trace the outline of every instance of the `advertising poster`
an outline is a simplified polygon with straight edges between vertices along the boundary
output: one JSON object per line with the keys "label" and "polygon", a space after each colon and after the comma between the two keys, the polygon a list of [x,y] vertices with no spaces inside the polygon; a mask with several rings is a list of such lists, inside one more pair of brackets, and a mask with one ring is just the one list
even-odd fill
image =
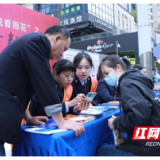
{"label": "advertising poster", "polygon": [[[14,40],[21,36],[21,35],[32,32],[39,32],[44,33],[47,28],[54,25],[58,24],[58,19],[44,14],[27,8],[21,6],[16,4],[0,4],[0,54],[4,48]],[[55,61],[50,61],[50,65],[51,67],[54,62]]]}

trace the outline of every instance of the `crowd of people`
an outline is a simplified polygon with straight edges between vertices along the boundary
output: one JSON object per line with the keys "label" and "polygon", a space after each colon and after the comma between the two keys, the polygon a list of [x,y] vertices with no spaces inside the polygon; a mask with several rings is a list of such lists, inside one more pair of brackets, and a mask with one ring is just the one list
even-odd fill
{"label": "crowd of people", "polygon": [[[97,79],[89,74],[94,66],[91,56],[83,51],[79,52],[74,58],[73,63],[66,59],[62,59],[53,64],[53,73],[50,72],[49,59],[53,60],[62,57],[64,52],[70,47],[70,36],[68,30],[62,26],[56,25],[48,28],[44,34],[40,33],[30,33],[23,35],[11,43],[4,49],[0,55],[0,126],[0,155],[5,156],[4,143],[19,144],[21,139],[21,122],[23,118],[30,124],[42,124],[51,117],[60,129],[69,129],[75,131],[75,136],[80,136],[86,130],[81,123],[63,119],[68,113],[77,114],[93,105],[94,106],[111,101],[121,101],[124,116],[118,118],[113,115],[108,121],[108,125],[111,130],[118,129],[119,131],[127,133],[127,140],[113,150],[114,146],[112,145],[104,145],[97,149],[96,155],[99,156],[119,156],[124,155],[128,156],[145,155],[160,155],[159,147],[153,147],[145,146],[146,141],[131,141],[133,131],[135,126],[160,126],[160,104],[153,91],[154,85],[152,80],[147,77],[147,72],[146,68],[136,64],[133,68],[131,64],[127,59],[119,57],[115,55],[110,55],[105,57],[100,64],[97,75]],[[83,101],[88,92],[97,92],[96,96],[92,102]],[[28,110],[27,106],[30,101],[30,106]]]}

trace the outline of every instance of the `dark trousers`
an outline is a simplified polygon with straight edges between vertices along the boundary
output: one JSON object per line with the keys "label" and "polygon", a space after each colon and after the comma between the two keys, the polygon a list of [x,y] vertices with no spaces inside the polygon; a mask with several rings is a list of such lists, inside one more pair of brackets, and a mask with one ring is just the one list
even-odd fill
{"label": "dark trousers", "polygon": [[96,156],[139,156],[132,153],[128,152],[118,149],[113,149],[115,148],[114,144],[110,144],[108,145],[104,145],[98,148],[96,154]]}
{"label": "dark trousers", "polygon": [[1,142],[0,140],[0,156],[5,156],[5,155],[4,142]]}

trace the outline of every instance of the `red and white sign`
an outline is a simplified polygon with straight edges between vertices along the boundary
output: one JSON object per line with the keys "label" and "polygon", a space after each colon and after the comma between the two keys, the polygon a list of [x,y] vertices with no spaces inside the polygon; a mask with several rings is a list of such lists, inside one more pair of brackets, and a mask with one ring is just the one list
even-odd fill
{"label": "red and white sign", "polygon": [[145,126],[147,127],[143,126],[137,126],[139,127],[135,127],[132,137],[132,140],[160,140],[160,127],[154,126],[150,127],[152,126]]}
{"label": "red and white sign", "polygon": [[[58,23],[58,19],[44,14],[15,4],[0,4],[0,54],[4,48],[10,43],[14,40],[18,38],[20,36],[27,33],[34,32],[39,32],[44,33],[47,28],[51,26],[59,24]],[[51,65],[55,62],[54,61],[50,61],[50,65],[53,66]]]}

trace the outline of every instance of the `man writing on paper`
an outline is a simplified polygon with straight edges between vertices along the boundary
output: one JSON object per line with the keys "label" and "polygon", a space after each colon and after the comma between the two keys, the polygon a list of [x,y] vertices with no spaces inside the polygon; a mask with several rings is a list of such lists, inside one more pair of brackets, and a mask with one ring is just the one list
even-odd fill
{"label": "man writing on paper", "polygon": [[64,51],[68,49],[70,45],[70,36],[68,31],[62,26],[57,25],[50,27],[46,30],[45,34],[39,33],[28,33],[20,37],[12,42],[1,52],[0,57],[0,155],[3,156],[5,155],[4,148],[4,142],[15,144],[19,143],[21,139],[21,122],[24,117],[27,122],[31,124],[42,124],[41,120],[45,121],[48,118],[44,117],[32,117],[26,107],[35,92],[43,107],[44,105],[47,116],[51,116],[60,129],[70,129],[75,131],[76,136],[80,136],[84,130],[83,125],[77,122],[74,122],[70,120],[64,120],[61,113],[62,107],[59,100],[56,89],[56,85],[53,79],[50,69],[49,63],[49,59],[53,60],[62,57]]}

